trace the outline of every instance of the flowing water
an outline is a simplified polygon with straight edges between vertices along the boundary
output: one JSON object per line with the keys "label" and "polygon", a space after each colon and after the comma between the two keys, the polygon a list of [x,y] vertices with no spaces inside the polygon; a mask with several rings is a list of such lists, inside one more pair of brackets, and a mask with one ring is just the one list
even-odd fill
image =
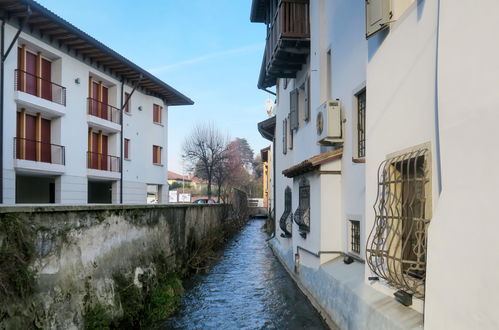
{"label": "flowing water", "polygon": [[181,310],[177,316],[168,320],[164,325],[163,329],[327,329],[320,317],[275,257],[265,241],[266,235],[262,229],[264,220],[252,220],[240,233],[227,244],[220,259],[207,274],[196,277],[182,299]]}

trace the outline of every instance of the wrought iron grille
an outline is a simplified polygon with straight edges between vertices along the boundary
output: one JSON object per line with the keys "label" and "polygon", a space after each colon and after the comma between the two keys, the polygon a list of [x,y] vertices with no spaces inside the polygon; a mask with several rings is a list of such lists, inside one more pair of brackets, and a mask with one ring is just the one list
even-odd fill
{"label": "wrought iron grille", "polygon": [[369,236],[366,251],[367,262],[372,271],[395,287],[419,298],[424,298],[424,290],[426,270],[427,236],[427,231],[431,216],[431,183],[429,170],[430,160],[430,153],[428,149],[423,148],[418,150],[400,155],[386,160],[381,164],[378,170],[378,190],[377,199],[374,206],[376,216],[374,225]]}
{"label": "wrought iron grille", "polygon": [[360,221],[350,220],[351,228],[351,236],[350,240],[351,247],[351,251],[358,254],[360,253]]}
{"label": "wrought iron grille", "polygon": [[300,233],[302,237],[306,237],[306,233],[310,232],[310,185],[308,179],[302,178],[299,185],[299,205],[297,209],[294,214],[294,221],[298,224]]}
{"label": "wrought iron grille", "polygon": [[358,157],[360,158],[365,157],[366,148],[365,144],[366,140],[366,122],[365,118],[366,114],[366,91],[365,89],[358,94],[357,95],[357,118],[358,130],[357,128],[358,136]]}
{"label": "wrought iron grille", "polygon": [[292,221],[293,215],[291,211],[292,211],[292,204],[291,206],[292,198],[292,193],[290,187],[286,187],[285,192],[285,208],[279,222],[281,230],[285,233],[280,236],[285,237],[292,237]]}

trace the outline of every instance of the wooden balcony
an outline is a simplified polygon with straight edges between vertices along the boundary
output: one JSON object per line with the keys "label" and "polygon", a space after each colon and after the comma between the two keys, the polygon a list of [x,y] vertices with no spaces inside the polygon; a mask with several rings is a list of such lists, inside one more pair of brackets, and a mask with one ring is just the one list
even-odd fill
{"label": "wooden balcony", "polygon": [[268,21],[266,45],[258,86],[264,88],[275,85],[277,78],[295,78],[296,74],[306,62],[310,49],[310,31],[309,0],[279,0],[273,14]]}

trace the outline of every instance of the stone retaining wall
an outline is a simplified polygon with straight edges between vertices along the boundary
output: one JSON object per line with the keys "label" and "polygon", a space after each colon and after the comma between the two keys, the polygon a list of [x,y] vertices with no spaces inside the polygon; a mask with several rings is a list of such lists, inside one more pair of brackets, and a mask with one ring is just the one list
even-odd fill
{"label": "stone retaining wall", "polygon": [[[0,268],[0,275],[11,281],[0,288],[0,308],[0,328],[12,326],[17,327],[36,326],[42,328],[60,328],[69,329],[82,328],[85,306],[97,302],[107,307],[114,316],[123,312],[116,299],[114,278],[118,273],[132,278],[135,285],[140,287],[145,278],[154,276],[157,260],[161,260],[170,272],[181,272],[187,263],[194,248],[200,246],[212,235],[240,225],[239,219],[231,219],[230,214],[234,214],[228,205],[191,205],[111,206],[98,206],[9,207],[0,209]],[[15,278],[26,275],[24,282],[17,283]],[[16,258],[22,261],[16,264]]]}

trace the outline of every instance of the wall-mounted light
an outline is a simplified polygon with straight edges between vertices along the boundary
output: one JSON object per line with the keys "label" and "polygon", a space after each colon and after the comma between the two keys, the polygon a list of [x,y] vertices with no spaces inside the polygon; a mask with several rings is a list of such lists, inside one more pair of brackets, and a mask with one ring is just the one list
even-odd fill
{"label": "wall-mounted light", "polygon": [[79,86],[80,82],[80,78],[76,78],[75,80],[75,84],[78,84]]}
{"label": "wall-mounted light", "polygon": [[138,109],[140,111],[142,111],[142,106],[139,106]]}

